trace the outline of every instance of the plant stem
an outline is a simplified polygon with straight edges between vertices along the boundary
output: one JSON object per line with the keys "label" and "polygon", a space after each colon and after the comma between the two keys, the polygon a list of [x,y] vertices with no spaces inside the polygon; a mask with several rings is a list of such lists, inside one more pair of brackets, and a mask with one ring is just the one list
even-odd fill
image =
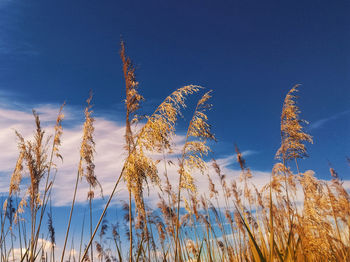
{"label": "plant stem", "polygon": [[66,246],[68,238],[70,227],[73,211],[75,203],[77,190],[79,179],[79,172],[77,172],[75,187],[74,192],[71,208],[70,213],[69,220],[65,237],[65,240],[61,257],[61,260],[59,261],[63,262]]}
{"label": "plant stem", "polygon": [[[92,236],[92,199],[93,198],[89,197],[89,203],[90,219],[90,239]],[[91,262],[93,262],[93,246],[91,246]],[[90,192],[91,190],[91,184],[90,186]]]}
{"label": "plant stem", "polygon": [[133,244],[132,239],[133,241],[132,234],[132,205],[131,207],[132,203],[131,194],[131,190],[129,187],[129,236],[130,240],[129,251],[129,261],[132,262],[132,248]]}
{"label": "plant stem", "polygon": [[81,259],[81,262],[83,262],[84,259],[87,253],[89,248],[91,245],[94,237],[101,223],[104,216],[111,201],[118,185],[122,177],[123,171],[124,173],[125,166],[123,166],[123,168],[115,184],[111,194],[107,202],[101,215],[93,233],[86,248],[85,249],[84,253]]}

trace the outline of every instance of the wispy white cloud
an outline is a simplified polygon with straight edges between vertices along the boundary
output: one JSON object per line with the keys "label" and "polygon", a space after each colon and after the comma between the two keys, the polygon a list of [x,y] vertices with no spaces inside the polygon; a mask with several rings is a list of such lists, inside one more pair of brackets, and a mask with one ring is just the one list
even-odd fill
{"label": "wispy white cloud", "polygon": [[[22,248],[22,250],[18,247],[14,246],[13,251],[11,250],[8,254],[8,260],[5,261],[21,261],[22,255],[25,254],[26,250],[25,248]],[[38,246],[44,250],[46,252],[50,250],[51,248],[51,243],[48,241],[42,238],[39,238],[38,241]]]}
{"label": "wispy white cloud", "polygon": [[[95,118],[95,133],[94,137],[96,142],[95,167],[96,175],[102,185],[105,195],[108,196],[112,190],[115,182],[121,171],[126,155],[124,149],[124,133],[125,129],[123,125],[115,121],[100,116]],[[82,132],[83,112],[77,111],[74,108],[66,107],[64,112],[71,124],[64,128],[62,138],[62,144],[60,148],[60,152],[63,157],[63,162],[56,160],[57,168],[56,178],[53,188],[52,202],[56,206],[65,206],[70,204],[76,178]],[[18,130],[26,139],[30,139],[35,128],[32,114],[30,110],[23,111],[14,109],[11,107],[4,108],[0,106],[0,146],[3,150],[0,159],[0,192],[6,194],[8,191],[10,176],[15,164],[18,152],[14,130]],[[53,134],[53,128],[59,106],[49,105],[43,105],[36,108],[40,115],[44,127],[48,135]],[[237,165],[232,165],[236,160],[236,156],[232,151],[232,155],[216,159],[217,162],[229,181],[239,178],[240,172]],[[270,180],[270,172],[266,172],[257,170],[252,170],[253,178],[250,182],[260,188]],[[198,194],[208,194],[209,185],[207,176],[194,171],[194,178],[198,187]],[[82,204],[86,203],[89,187],[85,180],[80,181],[77,198],[77,202]],[[175,189],[177,187],[179,179],[177,165],[170,165],[167,168],[169,178]],[[151,185],[149,195],[147,189],[145,192],[149,204],[155,206],[158,199],[159,190]],[[121,183],[118,189],[118,200],[128,198],[125,184]],[[176,142],[175,153],[180,151],[184,141],[183,136],[179,135],[173,140]],[[219,179],[211,165],[208,163],[209,168],[207,172],[211,175],[213,181],[219,185]],[[164,163],[159,163],[159,174],[163,178],[164,168]],[[252,150],[243,151],[243,156],[248,157],[256,152]],[[168,157],[173,163],[177,163],[178,154]],[[101,198],[98,189],[95,194],[97,198]],[[161,159],[163,156],[154,154],[154,157]],[[346,182],[346,186],[350,189],[350,183]]]}
{"label": "wispy white cloud", "polygon": [[346,115],[350,113],[350,110],[346,110],[346,111],[341,112],[326,118],[321,119],[311,123],[309,127],[309,130],[311,130],[323,127],[324,126],[329,122],[337,119]]}
{"label": "wispy white cloud", "polygon": [[[109,120],[102,117],[95,117],[95,143],[96,141],[95,170],[96,174],[104,189],[104,193],[107,195],[111,192],[114,184],[122,168],[123,163],[126,156],[124,149],[124,126],[115,121]],[[53,204],[57,206],[64,206],[70,203],[76,175],[79,158],[79,152],[82,135],[83,112],[76,112],[73,108],[66,107],[64,112],[68,120],[74,120],[72,125],[65,128],[62,137],[62,145],[59,150],[63,157],[63,162],[57,160],[57,170],[56,178],[53,189]],[[0,170],[2,177],[0,184],[0,190],[5,194],[8,190],[8,185],[11,173],[15,165],[17,154],[16,136],[14,130],[19,131],[26,139],[30,139],[35,128],[32,114],[29,109],[25,111],[13,109],[10,105],[6,108],[0,106],[0,144],[1,148],[5,149],[0,159]],[[53,134],[53,127],[58,111],[58,106],[50,105],[42,105],[35,109],[40,115],[42,123],[48,135]],[[234,162],[235,155],[217,159],[217,161],[225,170],[231,176],[236,176],[240,173],[225,168]],[[85,203],[89,186],[84,180],[79,183],[79,191],[77,197],[77,203]],[[173,140],[177,145],[175,148],[175,153],[169,160],[177,164],[177,157],[183,143],[183,136],[179,135]],[[208,187],[206,176],[199,174],[195,174],[195,179],[201,192],[205,192]],[[168,168],[168,174],[171,181],[175,187],[178,183],[178,179],[177,166],[173,165]],[[148,198],[152,201],[156,201],[158,190],[153,188]],[[127,199],[127,192],[124,190],[120,190],[118,194],[118,199]],[[248,156],[255,151],[244,151],[243,155]],[[158,168],[161,175],[163,172],[161,163]],[[121,189],[125,189],[125,185],[121,184]],[[154,157],[162,158],[159,154]]]}
{"label": "wispy white cloud", "polygon": [[[95,124],[95,130],[96,153],[95,157],[96,171],[97,176],[103,185],[106,192],[110,192],[114,181],[123,162],[124,156],[123,144],[124,138],[124,127],[115,122],[110,121],[97,116]],[[0,159],[0,171],[3,175],[0,184],[0,188],[7,191],[10,175],[16,161],[17,153],[15,130],[19,131],[23,135],[25,139],[30,139],[35,128],[33,116],[30,111],[21,111],[13,109],[8,109],[0,108],[0,144],[1,148],[5,149]],[[64,161],[57,160],[57,170],[56,179],[53,192],[53,200],[55,205],[64,205],[70,203],[70,197],[74,184],[79,158],[79,153],[82,134],[82,121],[76,121],[75,124],[63,129],[61,152]],[[58,108],[50,105],[46,105],[35,109],[40,115],[41,121],[48,135],[53,134],[53,128],[54,122],[57,116]],[[79,186],[78,202],[82,202],[86,200],[88,186],[83,180]],[[64,113],[68,119],[78,119],[77,112],[67,107]],[[81,119],[84,114],[80,111]]]}

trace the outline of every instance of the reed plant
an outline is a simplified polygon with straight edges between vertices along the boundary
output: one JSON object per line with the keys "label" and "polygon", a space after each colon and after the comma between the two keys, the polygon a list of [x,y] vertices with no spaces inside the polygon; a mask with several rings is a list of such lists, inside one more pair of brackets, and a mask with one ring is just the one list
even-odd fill
{"label": "reed plant", "polygon": [[[57,171],[55,161],[62,159],[60,153],[63,113],[63,105],[59,110],[53,137],[47,136],[41,125],[38,112],[33,111],[35,127],[33,138],[28,140],[16,131],[18,142],[18,158],[11,176],[8,195],[4,200],[0,216],[0,243],[1,261],[129,261],[236,261],[350,261],[350,198],[338,173],[330,166],[330,180],[319,180],[312,170],[304,170],[301,160],[307,156],[306,142],[312,142],[312,137],[303,130],[307,122],[301,119],[296,96],[299,86],[294,86],[287,94],[282,105],[281,124],[281,144],[275,156],[279,161],[272,167],[270,177],[264,185],[253,185],[255,173],[249,166],[237,145],[234,149],[237,164],[240,168],[240,176],[229,177],[216,159],[209,160],[212,155],[208,142],[215,139],[208,119],[209,101],[213,92],[204,92],[204,88],[194,85],[184,86],[174,91],[157,106],[152,114],[139,117],[143,100],[136,76],[135,67],[126,53],[125,43],[121,42],[120,54],[125,83],[125,158],[121,170],[110,175],[115,177],[115,183],[111,192],[105,192],[108,197],[97,223],[93,223],[92,211],[96,188],[102,193],[102,187],[95,172],[94,156],[95,152],[94,125],[91,93],[87,100],[80,152],[71,206],[67,221],[61,222],[67,227],[63,243],[57,243],[55,227],[56,220],[51,205],[54,181],[53,170]],[[89,222],[85,223],[85,214],[80,230],[80,239],[70,233],[79,185],[84,177],[88,185],[88,212]],[[176,128],[184,110],[189,96],[196,96],[202,93],[193,109],[183,141],[180,145],[175,142]],[[158,192],[158,204],[154,205],[148,203],[144,193],[150,186]],[[207,180],[208,189],[198,191],[196,177],[201,174],[200,180]],[[122,206],[115,216],[110,203],[114,197]],[[127,202],[116,194],[117,190],[128,192]],[[47,230],[42,226],[47,216]],[[89,236],[84,235],[85,230],[89,230]]]}

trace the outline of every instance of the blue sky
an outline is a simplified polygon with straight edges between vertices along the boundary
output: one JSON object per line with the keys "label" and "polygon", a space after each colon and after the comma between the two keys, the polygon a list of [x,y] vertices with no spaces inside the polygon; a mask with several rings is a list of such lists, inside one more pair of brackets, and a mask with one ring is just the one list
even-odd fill
{"label": "blue sky", "polygon": [[[147,114],[172,91],[186,84],[197,84],[213,90],[212,109],[209,118],[218,141],[213,147],[214,157],[228,160],[234,153],[234,143],[238,144],[241,150],[247,152],[247,164],[254,170],[269,172],[275,162],[274,155],[280,144],[280,114],[284,97],[293,84],[301,84],[298,102],[302,118],[311,122],[307,130],[314,138],[314,145],[307,144],[310,157],[299,164],[302,170],[313,169],[320,178],[329,179],[328,160],[344,180],[350,179],[346,156],[350,156],[349,122],[350,112],[350,80],[349,76],[350,40],[349,2],[345,1],[100,1],[46,1],[0,0],[0,94],[1,108],[11,110],[11,115],[18,116],[18,111],[30,112],[31,108],[39,108],[54,120],[54,112],[65,99],[68,105],[67,112],[71,117],[65,125],[70,128],[68,132],[78,131],[83,118],[82,110],[90,88],[94,91],[95,112],[102,122],[121,130],[124,117],[123,107],[124,85],[118,51],[121,37],[126,41],[128,54],[137,65],[137,78],[140,83],[140,91],[146,99],[141,110]],[[5,125],[11,122],[18,126],[27,115],[16,122],[9,117],[1,126],[6,135],[1,136],[3,148],[11,142],[16,143],[7,138],[14,131]],[[15,152],[13,148],[4,155],[4,163],[12,159],[8,152]],[[226,165],[233,170],[237,168],[232,158]],[[184,130],[184,124],[178,124],[179,131]],[[194,97],[189,100],[190,106],[196,101]],[[116,144],[121,145],[121,141],[116,137]],[[115,134],[121,136],[122,132],[117,130]]]}
{"label": "blue sky", "polygon": [[1,39],[0,54],[0,90],[11,95],[11,100],[30,104],[49,103],[58,104],[65,100],[72,106],[82,106],[89,90],[94,90],[96,111],[122,121],[124,88],[118,51],[121,36],[126,40],[128,51],[138,68],[137,75],[142,93],[146,99],[144,108],[147,113],[174,89],[187,84],[198,84],[214,90],[213,104],[214,108],[210,116],[219,143],[216,152],[231,154],[233,142],[245,149],[255,150],[260,154],[247,162],[254,167],[269,170],[273,161],[273,155],[279,145],[279,118],[283,99],[287,91],[296,83],[302,84],[299,102],[303,117],[312,124],[323,119],[330,119],[310,131],[316,143],[308,147],[312,157],[304,163],[320,172],[327,171],[327,159],[346,174],[345,155],[349,155],[349,140],[347,136],[349,129],[349,35],[349,4],[339,1],[331,4],[327,1],[290,2],[228,1],[104,1],[97,3],[82,1],[18,1],[2,0],[0,26]]}

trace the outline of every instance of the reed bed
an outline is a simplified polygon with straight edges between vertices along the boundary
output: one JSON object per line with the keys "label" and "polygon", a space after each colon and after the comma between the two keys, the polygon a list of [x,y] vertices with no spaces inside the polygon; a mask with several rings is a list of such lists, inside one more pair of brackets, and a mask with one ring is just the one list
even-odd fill
{"label": "reed bed", "polygon": [[[1,213],[0,249],[2,261],[194,261],[350,261],[350,198],[335,170],[330,168],[331,181],[318,180],[312,170],[302,171],[302,159],[307,157],[306,143],[312,143],[312,137],[304,131],[305,121],[301,119],[296,96],[299,86],[294,86],[287,94],[282,106],[281,123],[281,145],[276,154],[276,163],[272,168],[270,178],[264,186],[253,185],[252,180],[254,173],[250,169],[238,147],[235,147],[237,161],[240,167],[240,177],[227,177],[214,159],[210,160],[209,140],[215,140],[207,115],[210,105],[211,91],[207,92],[200,86],[191,85],[180,88],[169,95],[151,114],[140,119],[139,112],[143,98],[140,94],[133,64],[126,54],[125,44],[121,42],[121,57],[125,82],[125,160],[119,175],[115,176],[115,184],[112,192],[107,192],[106,204],[97,223],[93,225],[92,208],[96,190],[103,192],[94,163],[95,144],[94,139],[94,120],[92,108],[92,93],[87,101],[80,154],[77,158],[77,171],[70,211],[66,221],[58,222],[66,226],[64,243],[56,243],[55,218],[52,214],[51,197],[57,171],[55,162],[63,160],[60,152],[64,104],[59,110],[53,136],[47,136],[41,126],[39,114],[33,111],[36,128],[32,140],[26,140],[18,131],[18,159],[11,177],[8,195],[4,201]],[[88,183],[90,189],[87,195],[89,210],[81,225],[81,234],[72,236],[70,230],[79,184],[84,182],[82,178]],[[177,162],[171,161],[174,157],[176,125],[183,110],[192,110],[186,107],[186,97],[202,94],[193,110]],[[117,189],[128,191],[128,200],[120,200],[123,219],[112,215],[115,209],[110,203]],[[151,205],[146,202],[145,191],[150,186],[158,189],[158,205]],[[198,192],[194,178],[194,173],[202,173],[202,178],[209,182],[205,195]],[[177,181],[170,181],[168,169],[177,170]],[[84,236],[85,227],[90,233]]]}

